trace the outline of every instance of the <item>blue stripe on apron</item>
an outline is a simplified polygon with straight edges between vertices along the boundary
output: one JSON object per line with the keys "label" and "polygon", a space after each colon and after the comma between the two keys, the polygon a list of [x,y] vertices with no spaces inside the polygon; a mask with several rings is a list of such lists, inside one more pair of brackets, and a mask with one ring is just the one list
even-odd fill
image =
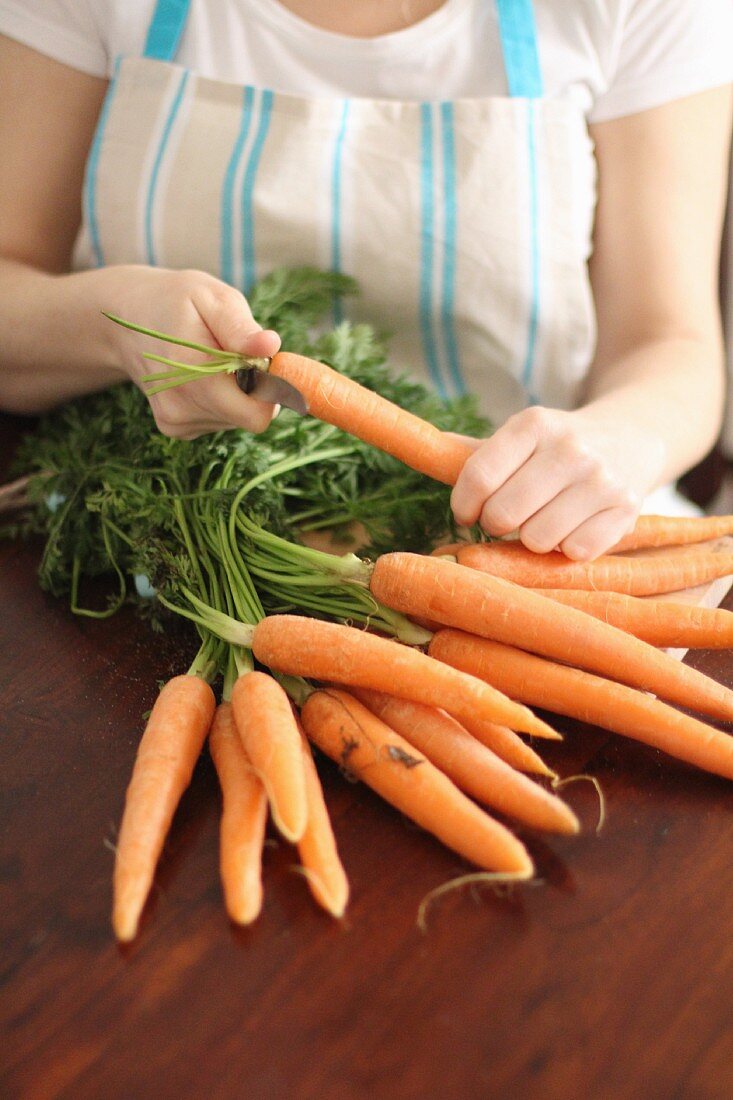
{"label": "blue stripe on apron", "polygon": [[115,62],[112,77],[101,109],[89,154],[86,170],[84,190],[84,204],[87,223],[89,227],[92,248],[96,266],[100,267],[104,266],[104,256],[100,236],[96,205],[97,178],[102,141],[112,101],[116,92],[121,56],[118,56]]}
{"label": "blue stripe on apron", "polygon": [[424,351],[428,369],[434,385],[441,397],[445,398],[448,394],[440,371],[433,321],[432,299],[433,295],[434,235],[434,201],[433,130],[432,107],[430,103],[423,103],[420,108],[421,122],[420,157],[421,199],[421,243],[419,309]]}
{"label": "blue stripe on apron", "polygon": [[187,83],[191,73],[185,69],[180,78],[177,90],[165,123],[151,173],[145,208],[145,238],[147,261],[151,266],[156,266],[157,260],[154,243],[153,220],[153,212],[159,172],[174,123],[179,110]]}
{"label": "blue stripe on apron", "polygon": [[[344,100],[342,108],[340,124],[336,137],[333,156],[332,177],[331,267],[334,272],[341,273],[341,178],[343,146],[350,106],[350,100]],[[343,308],[341,296],[337,295],[334,301],[333,311],[335,324],[340,324],[343,319]]]}
{"label": "blue stripe on apron", "polygon": [[529,198],[530,271],[527,341],[521,376],[522,384],[529,389],[533,371],[536,348],[539,310],[540,282],[539,276],[540,256],[538,205],[539,183],[537,164],[534,100],[543,96],[543,83],[537,44],[537,33],[532,0],[496,0],[503,56],[510,97],[527,98],[527,162]]}
{"label": "blue stripe on apron", "polygon": [[234,207],[234,188],[237,171],[251,126],[254,97],[254,90],[250,85],[244,89],[242,117],[239,130],[226,171],[222,188],[222,203],[220,236],[220,257],[221,277],[228,284],[235,286],[233,213]]}
{"label": "blue stripe on apron", "polygon": [[540,292],[539,281],[539,230],[538,207],[538,180],[536,147],[534,102],[529,100],[527,104],[528,156],[530,221],[530,265],[531,293],[526,353],[522,374],[522,383],[529,390],[534,363],[538,321]]}
{"label": "blue stripe on apron", "polygon": [[254,241],[253,194],[258,167],[269,126],[274,93],[266,89],[261,96],[260,116],[258,129],[250,153],[244,176],[242,198],[242,239],[243,290],[246,295],[255,281],[256,273]]}
{"label": "blue stripe on apron", "polygon": [[171,61],[175,58],[185,26],[190,5],[190,0],[158,0],[148,31],[144,49],[144,57],[164,61]]}
{"label": "blue stripe on apron", "polygon": [[455,291],[457,199],[455,141],[452,104],[444,101],[440,107],[442,125],[444,210],[444,246],[442,284],[441,317],[447,360],[456,393],[465,396],[467,389],[461,374],[454,314]]}

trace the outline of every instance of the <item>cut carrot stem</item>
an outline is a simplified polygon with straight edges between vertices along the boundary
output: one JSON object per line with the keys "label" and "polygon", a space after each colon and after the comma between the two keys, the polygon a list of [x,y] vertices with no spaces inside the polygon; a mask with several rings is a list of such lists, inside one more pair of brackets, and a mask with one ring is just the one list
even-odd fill
{"label": "cut carrot stem", "polygon": [[455,784],[409,743],[347,692],[329,689],[315,691],[303,706],[301,716],[306,733],[323,751],[407,816],[471,862],[484,869],[512,872],[528,878],[533,875],[533,864],[525,848],[511,832],[484,812],[458,789]]}
{"label": "cut carrot stem", "polygon": [[217,709],[209,736],[209,748],[218,775],[223,801],[220,831],[220,871],[227,912],[234,922],[244,925],[252,923],[260,913],[262,905],[262,854],[267,817],[267,798],[264,786],[253,770],[235,726],[230,702],[222,702]]}
{"label": "cut carrot stem", "polygon": [[605,728],[658,748],[672,756],[729,779],[733,779],[733,737],[634,689],[586,672],[572,668],[497,642],[477,638],[459,631],[447,629],[434,635],[430,648],[435,657],[478,677],[485,677],[509,693],[534,705]]}
{"label": "cut carrot stem", "polygon": [[423,754],[463,791],[479,801],[534,828],[562,834],[576,834],[579,830],[578,818],[563,801],[517,771],[479,742],[456,720],[444,711],[385,694],[356,688],[352,694],[387,725]]}
{"label": "cut carrot stem", "polygon": [[306,781],[306,791],[308,807],[307,827],[298,845],[298,849],[310,890],[317,902],[334,917],[341,918],[345,911],[349,895],[349,883],[339,856],[331,823],[318,774],[305,733],[301,730],[301,743]]}
{"label": "cut carrot stem", "polygon": [[137,933],[140,916],[152,883],[156,866],[176,808],[189,783],[214,715],[215,699],[211,688],[206,681],[195,675],[180,675],[164,685],[154,705],[139,745],[131,779],[126,794],[125,806],[117,844],[113,886],[113,929],[119,941],[130,942]]}
{"label": "cut carrot stem", "polygon": [[709,608],[671,600],[629,596],[621,593],[568,589],[537,589],[541,594],[558,602],[574,607],[629,633],[654,646],[694,648],[733,648],[733,612],[717,608]]}
{"label": "cut carrot stem", "polygon": [[307,807],[306,784],[299,730],[288,698],[282,687],[266,672],[246,672],[237,679],[232,690],[231,701],[234,720],[248,758],[265,788],[273,819],[278,829],[287,840],[296,843],[303,836],[307,822]]}
{"label": "cut carrot stem", "polygon": [[252,650],[257,660],[274,670],[306,678],[399,693],[401,697],[442,707],[459,718],[472,716],[506,725],[513,729],[541,735],[548,727],[527,708],[517,704],[482,682],[446,669],[445,665],[408,646],[349,626],[292,615],[272,615],[259,622],[253,630]]}
{"label": "cut carrot stem", "polygon": [[310,414],[349,433],[399,459],[412,468],[446,484],[454,484],[472,448],[458,439],[399,407],[320,362],[288,352],[280,352],[272,358],[269,372],[293,384],[306,399]]}
{"label": "cut carrot stem", "polygon": [[733,551],[691,547],[673,552],[632,556],[610,554],[585,562],[573,561],[557,551],[541,554],[534,553],[517,541],[497,542],[466,545],[457,552],[458,561],[464,565],[530,588],[564,588],[609,590],[639,596],[678,591],[733,574]]}
{"label": "cut carrot stem", "polygon": [[733,534],[733,515],[701,516],[697,517],[683,516],[643,515],[638,517],[633,530],[625,536],[613,547],[611,552],[620,552],[640,548],[690,544],[714,539]]}
{"label": "cut carrot stem", "polygon": [[418,613],[448,625],[593,671],[658,695],[670,701],[728,720],[733,719],[733,691],[618,628],[572,607],[559,607],[556,601],[518,585],[462,565],[432,557],[395,552],[378,558],[370,582],[370,591],[383,603],[407,614]]}

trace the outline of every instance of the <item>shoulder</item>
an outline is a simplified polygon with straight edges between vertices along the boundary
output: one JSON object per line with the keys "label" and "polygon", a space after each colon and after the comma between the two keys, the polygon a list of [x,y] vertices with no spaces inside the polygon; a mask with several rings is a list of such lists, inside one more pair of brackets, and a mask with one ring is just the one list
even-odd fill
{"label": "shoulder", "polygon": [[548,95],[569,98],[579,103],[590,122],[597,122],[632,114],[733,81],[733,0],[535,0],[533,6],[536,19],[540,54]]}
{"label": "shoulder", "polygon": [[0,0],[0,33],[79,71],[99,77],[108,77],[112,71],[117,55],[141,52],[154,6],[155,0],[70,0]]}

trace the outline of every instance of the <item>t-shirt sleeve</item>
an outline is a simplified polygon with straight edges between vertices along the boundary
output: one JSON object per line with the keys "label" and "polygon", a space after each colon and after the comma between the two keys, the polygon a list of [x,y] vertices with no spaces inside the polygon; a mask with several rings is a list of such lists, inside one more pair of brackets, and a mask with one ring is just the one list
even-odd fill
{"label": "t-shirt sleeve", "polygon": [[53,59],[85,73],[101,77],[109,76],[114,62],[113,52],[104,29],[109,10],[107,4],[86,0],[0,0],[0,33],[5,35]]}
{"label": "t-shirt sleeve", "polygon": [[589,117],[590,121],[597,122],[639,112],[688,95],[725,84],[733,80],[733,0],[626,0],[616,41],[611,52],[607,88],[596,100]]}

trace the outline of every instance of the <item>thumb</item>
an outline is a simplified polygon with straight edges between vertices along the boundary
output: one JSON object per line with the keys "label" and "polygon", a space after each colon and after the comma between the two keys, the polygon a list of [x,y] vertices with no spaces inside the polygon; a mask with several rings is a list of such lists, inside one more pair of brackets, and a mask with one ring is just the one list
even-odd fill
{"label": "thumb", "polygon": [[264,330],[254,319],[248,301],[240,291],[218,280],[214,280],[199,287],[193,297],[193,303],[208,328],[221,348],[253,357],[271,357],[279,350],[281,342],[279,336],[273,330]]}

